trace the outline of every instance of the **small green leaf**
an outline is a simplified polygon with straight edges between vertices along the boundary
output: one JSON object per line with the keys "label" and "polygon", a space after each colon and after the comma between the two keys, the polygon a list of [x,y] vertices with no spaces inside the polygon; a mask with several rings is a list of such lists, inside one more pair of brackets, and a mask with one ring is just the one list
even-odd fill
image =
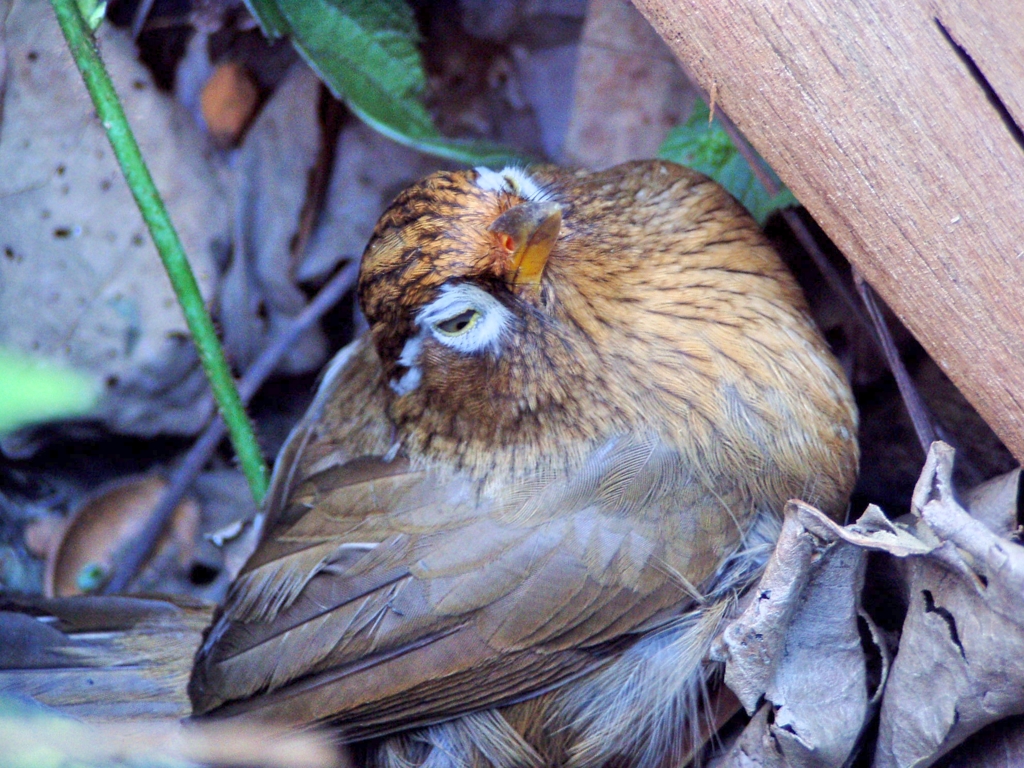
{"label": "small green leaf", "polygon": [[[498,165],[522,159],[506,148],[490,142],[446,138],[437,130],[422,100],[426,82],[421,54],[417,46],[419,36],[414,15],[404,0],[247,0],[266,30],[287,30],[299,52],[338,98],[343,100],[354,113],[371,127],[399,143],[427,153],[472,165]],[[277,21],[271,19],[267,9],[271,4],[280,17]]]}
{"label": "small green leaf", "polygon": [[759,158],[770,177],[779,184],[780,192],[772,197],[757,178],[744,158],[737,150],[728,134],[716,119],[709,125],[709,108],[704,102],[698,101],[686,123],[672,129],[660,148],[659,157],[682,164],[706,175],[718,182],[746,208],[759,224],[763,225],[772,213],[783,208],[800,205],[794,195],[784,186],[770,167]]}
{"label": "small green leaf", "polygon": [[270,39],[276,39],[289,33],[289,28],[287,22],[279,10],[275,0],[245,0],[247,6],[260,25],[263,34]]}
{"label": "small green leaf", "polygon": [[108,569],[101,564],[102,563],[89,563],[82,567],[76,576],[76,585],[83,593],[96,592],[105,582],[109,576]]}
{"label": "small green leaf", "polygon": [[5,350],[0,349],[0,435],[29,424],[59,418],[86,414],[94,406],[99,394],[99,386],[94,380],[74,371]]}
{"label": "small green leaf", "polygon": [[77,0],[78,7],[81,14],[86,23],[93,32],[97,30],[105,17],[107,6],[107,0]]}

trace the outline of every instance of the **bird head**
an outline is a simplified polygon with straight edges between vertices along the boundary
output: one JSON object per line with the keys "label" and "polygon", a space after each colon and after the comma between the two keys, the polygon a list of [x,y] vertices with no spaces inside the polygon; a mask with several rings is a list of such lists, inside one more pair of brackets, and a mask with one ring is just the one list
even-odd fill
{"label": "bird head", "polygon": [[382,217],[364,253],[360,278],[360,299],[395,393],[402,397],[420,386],[424,367],[417,362],[422,353],[455,364],[464,359],[482,363],[488,356],[499,357],[515,332],[516,318],[547,299],[541,284],[545,268],[562,232],[562,206],[522,171],[508,168],[501,174],[483,169],[460,173],[437,173],[408,189],[398,197]]}

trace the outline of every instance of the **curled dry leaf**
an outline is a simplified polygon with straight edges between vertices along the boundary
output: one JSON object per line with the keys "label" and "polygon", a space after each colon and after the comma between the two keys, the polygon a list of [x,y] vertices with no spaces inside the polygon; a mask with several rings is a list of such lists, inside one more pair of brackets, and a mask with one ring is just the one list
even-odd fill
{"label": "curled dry leaf", "polygon": [[926,555],[938,547],[940,542],[926,526],[917,525],[917,521],[890,521],[878,507],[872,503],[855,523],[847,526],[840,526],[813,508],[802,505],[797,512],[803,525],[809,530],[826,540],[839,539],[866,549],[885,552],[900,557],[912,555]]}
{"label": "curled dry leaf", "polygon": [[891,666],[882,701],[878,740],[873,767],[930,766],[973,733],[994,722],[1024,712],[1024,610],[1024,548],[1014,542],[1019,469],[983,484],[964,495],[970,514],[956,500],[952,478],[954,451],[947,444],[933,443],[913,497],[913,514],[892,523],[875,507],[870,507],[856,523],[842,528],[817,511],[800,504],[792,509],[803,527],[825,540],[835,539],[906,559],[910,601],[897,655]]}
{"label": "curled dry leaf", "polygon": [[726,628],[715,655],[726,662],[725,680],[750,713],[758,712],[728,754],[716,764],[722,768],[746,766],[838,767],[844,764],[854,747],[868,716],[868,693],[865,660],[858,628],[859,597],[863,582],[865,553],[834,536],[819,537],[802,523],[807,509],[827,520],[820,512],[798,502],[789,503],[780,539],[753,597],[743,613]]}
{"label": "curled dry leaf", "polygon": [[1017,470],[967,494],[971,515],[956,502],[952,486],[953,450],[943,443],[934,443],[914,495],[914,513],[942,543],[928,556],[909,559],[910,605],[899,648],[883,702],[875,766],[928,766],[980,728],[1008,716],[1024,713],[1024,610],[1024,549],[1009,539],[1016,522]]}
{"label": "curled dry leaf", "polygon": [[[65,596],[85,593],[98,588],[112,569],[119,551],[137,537],[145,525],[166,485],[166,480],[154,474],[117,481],[102,487],[87,497],[73,514],[61,536],[54,544],[47,559],[44,587],[46,596]],[[169,528],[162,538],[150,563],[174,556],[182,567],[188,563],[199,522],[199,507],[193,500],[185,499],[176,508]]]}

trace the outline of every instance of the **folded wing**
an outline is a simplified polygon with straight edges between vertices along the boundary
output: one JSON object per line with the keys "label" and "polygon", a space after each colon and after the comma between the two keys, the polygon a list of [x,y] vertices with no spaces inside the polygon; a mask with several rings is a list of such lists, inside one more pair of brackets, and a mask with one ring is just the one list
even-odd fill
{"label": "folded wing", "polygon": [[[414,469],[405,462],[363,457],[316,473],[294,485],[280,521],[248,564],[199,655],[190,690],[196,713],[252,714],[296,724],[339,722],[351,740],[375,736],[529,698],[606,664],[641,631],[648,630],[701,598],[696,588],[713,574],[721,547],[740,538],[735,524],[708,526],[708,520],[734,519],[708,507],[730,501],[699,489],[673,452],[651,437],[623,437],[600,447],[573,478],[512,488],[498,498],[485,497],[465,479]],[[707,540],[705,546],[680,546],[695,539]]]}

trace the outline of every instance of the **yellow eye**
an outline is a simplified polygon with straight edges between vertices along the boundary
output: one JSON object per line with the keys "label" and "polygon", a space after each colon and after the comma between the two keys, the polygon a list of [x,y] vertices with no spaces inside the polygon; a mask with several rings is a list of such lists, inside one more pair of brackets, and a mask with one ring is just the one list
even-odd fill
{"label": "yellow eye", "polygon": [[461,335],[471,329],[476,323],[480,315],[478,310],[470,308],[452,317],[440,322],[436,323],[434,327],[441,333],[451,336]]}

